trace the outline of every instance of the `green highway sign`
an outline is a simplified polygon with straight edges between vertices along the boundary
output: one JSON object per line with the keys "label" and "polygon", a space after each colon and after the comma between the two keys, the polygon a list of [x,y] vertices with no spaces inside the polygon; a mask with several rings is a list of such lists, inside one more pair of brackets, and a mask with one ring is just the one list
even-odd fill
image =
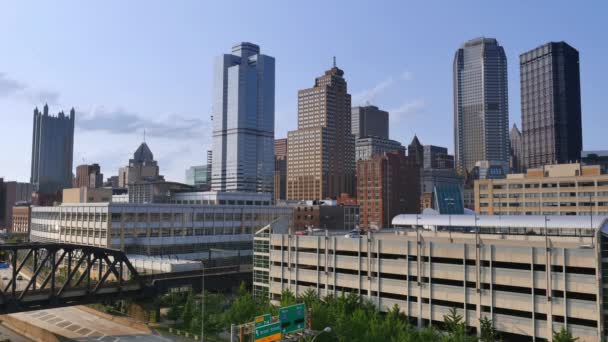
{"label": "green highway sign", "polygon": [[281,329],[283,334],[295,332],[305,329],[306,317],[306,309],[305,304],[298,304],[286,307],[279,308],[279,321],[281,325]]}
{"label": "green highway sign", "polygon": [[254,342],[269,342],[280,341],[282,337],[281,328],[281,322],[277,322],[269,324],[262,326],[256,326],[254,330]]}
{"label": "green highway sign", "polygon": [[271,323],[271,315],[269,314],[264,314],[266,315],[257,316],[254,321],[256,327],[267,325]]}

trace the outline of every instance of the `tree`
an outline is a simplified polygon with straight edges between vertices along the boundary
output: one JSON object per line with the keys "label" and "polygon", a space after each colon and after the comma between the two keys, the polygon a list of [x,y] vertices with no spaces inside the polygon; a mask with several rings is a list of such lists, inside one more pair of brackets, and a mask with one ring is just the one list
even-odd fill
{"label": "tree", "polygon": [[296,304],[296,298],[294,294],[288,289],[286,289],[282,291],[280,305],[282,307],[284,307]]}
{"label": "tree", "polygon": [[476,341],[476,339],[468,335],[466,324],[456,308],[452,307],[447,315],[443,316],[444,323],[446,327],[447,335],[444,339],[444,341],[455,342],[461,342]]}
{"label": "tree", "polygon": [[499,337],[498,334],[493,326],[492,320],[488,319],[487,317],[483,317],[480,321],[480,342],[492,342],[496,341]]}
{"label": "tree", "polygon": [[553,332],[553,341],[556,342],[574,342],[578,340],[580,338],[576,337],[577,338],[573,337],[572,333],[563,326],[559,332]]}
{"label": "tree", "polygon": [[190,290],[187,297],[186,302],[183,309],[181,317],[183,326],[188,328],[189,327],[193,317],[194,313],[194,296],[192,291]]}
{"label": "tree", "polygon": [[228,327],[232,323],[236,324],[240,324],[252,321],[255,316],[256,316],[257,310],[256,304],[251,293],[247,289],[244,283],[241,283],[238,292],[236,299],[234,300],[226,313],[225,322]]}

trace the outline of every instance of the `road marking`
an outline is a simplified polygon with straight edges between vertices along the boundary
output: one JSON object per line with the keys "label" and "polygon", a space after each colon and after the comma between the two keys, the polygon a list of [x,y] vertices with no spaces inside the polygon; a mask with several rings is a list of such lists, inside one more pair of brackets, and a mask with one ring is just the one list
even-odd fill
{"label": "road marking", "polygon": [[70,331],[74,332],[82,327],[76,324],[73,324],[66,328],[66,329]]}
{"label": "road marking", "polygon": [[62,319],[58,317],[55,317],[55,318],[48,320],[47,323],[51,324],[55,324],[61,321],[62,321]]}
{"label": "road marking", "polygon": [[68,321],[63,321],[56,324],[56,325],[61,328],[64,328],[70,325],[72,323]]}
{"label": "road marking", "polygon": [[86,335],[90,333],[92,330],[85,327],[86,328],[82,328],[76,332],[82,335]]}

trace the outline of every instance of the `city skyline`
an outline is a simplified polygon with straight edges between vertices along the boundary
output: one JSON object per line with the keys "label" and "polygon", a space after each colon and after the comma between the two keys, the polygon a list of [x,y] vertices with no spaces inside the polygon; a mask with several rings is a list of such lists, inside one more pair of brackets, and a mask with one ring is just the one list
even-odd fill
{"label": "city skyline", "polygon": [[[191,165],[204,163],[206,150],[211,146],[211,127],[209,117],[211,110],[212,58],[226,50],[226,46],[243,41],[251,41],[264,47],[264,51],[277,59],[275,138],[285,137],[288,130],[294,129],[297,116],[297,90],[308,86],[309,80],[331,65],[331,56],[337,56],[338,64],[347,72],[354,105],[364,105],[366,101],[388,111],[391,119],[391,138],[406,144],[416,134],[430,144],[448,147],[453,154],[452,119],[453,107],[451,73],[452,52],[464,41],[480,36],[496,38],[505,49],[508,61],[509,87],[509,128],[515,122],[521,127],[518,55],[550,41],[565,41],[580,51],[584,150],[605,150],[600,129],[608,123],[601,101],[605,86],[602,81],[607,68],[600,62],[607,48],[593,42],[601,38],[601,11],[597,6],[570,8],[565,1],[547,9],[541,4],[522,6],[506,4],[479,12],[505,14],[499,18],[476,16],[476,20],[451,30],[444,24],[420,36],[416,25],[432,26],[435,21],[454,22],[455,16],[479,7],[469,2],[461,7],[393,4],[378,9],[371,3],[357,3],[346,9],[338,21],[347,25],[330,42],[318,39],[319,29],[302,30],[302,19],[277,16],[277,11],[310,13],[315,6],[297,9],[277,5],[269,14],[257,9],[245,10],[229,6],[186,3],[168,8],[140,3],[95,7],[91,4],[81,8],[65,2],[53,6],[45,4],[32,8],[19,4],[3,5],[0,29],[9,32],[20,32],[19,39],[7,36],[3,47],[12,53],[3,56],[0,68],[0,119],[11,128],[0,140],[4,148],[0,158],[0,174],[9,180],[27,181],[30,166],[28,141],[18,137],[31,135],[31,121],[26,119],[36,105],[40,107],[46,102],[56,110],[66,110],[74,104],[77,113],[73,165],[98,162],[107,176],[115,175],[141,141],[144,128],[148,132],[147,140],[157,156],[162,173],[170,180],[183,181],[184,170]],[[220,32],[210,29],[219,23],[209,12],[233,10],[237,20],[250,13],[260,18],[255,30],[247,31],[239,24]],[[354,19],[375,15],[387,19],[375,27],[356,28]],[[115,14],[115,28],[102,24],[107,17]],[[141,10],[138,25],[132,26],[131,15]],[[398,37],[404,46],[394,47],[389,41]],[[509,13],[518,15],[518,26],[511,23]],[[541,7],[548,18],[532,16]],[[204,13],[205,20],[195,20],[194,14]],[[153,25],[166,19],[166,25],[159,29]],[[83,32],[73,32],[74,25],[86,28]],[[570,20],[571,25],[560,25],[560,18]],[[172,39],[187,30],[187,38]],[[349,37],[359,44],[339,42]],[[32,17],[38,18],[35,25],[30,25]],[[275,32],[278,24],[285,32]],[[80,48],[71,52],[70,45]],[[335,3],[325,7],[341,7]]]}

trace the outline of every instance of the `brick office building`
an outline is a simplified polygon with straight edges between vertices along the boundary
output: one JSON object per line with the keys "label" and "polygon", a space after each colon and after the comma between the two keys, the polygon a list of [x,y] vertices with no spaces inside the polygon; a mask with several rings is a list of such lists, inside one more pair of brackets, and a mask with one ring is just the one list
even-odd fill
{"label": "brick office building", "polygon": [[12,225],[10,230],[12,234],[29,235],[31,211],[30,203],[24,202],[15,205],[12,209]]}
{"label": "brick office building", "polygon": [[408,213],[418,213],[420,209],[420,167],[414,160],[406,157],[404,152],[392,152],[374,156],[369,160],[358,160],[357,165],[357,180],[358,200],[360,208],[360,224],[363,229],[379,229],[389,227],[393,217],[399,214]]}

